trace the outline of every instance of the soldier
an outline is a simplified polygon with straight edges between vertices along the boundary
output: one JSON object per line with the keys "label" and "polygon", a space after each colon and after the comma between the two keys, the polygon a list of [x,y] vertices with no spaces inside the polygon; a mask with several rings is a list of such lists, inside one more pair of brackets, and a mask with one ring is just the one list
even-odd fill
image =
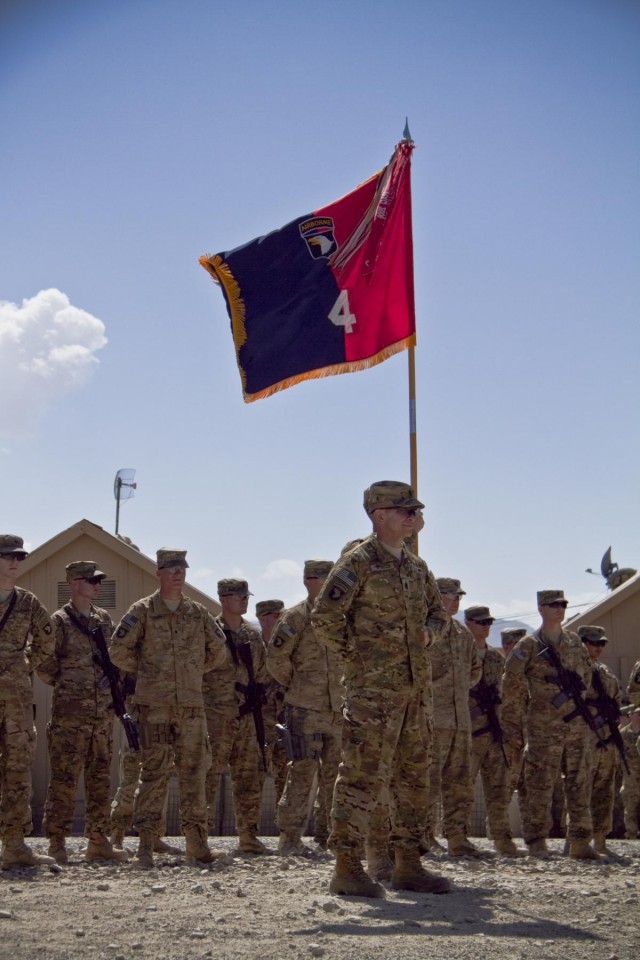
{"label": "soldier", "polygon": [[501,646],[504,657],[506,659],[516,645],[519,640],[526,636],[527,632],[526,628],[505,628],[501,630]]}
{"label": "soldier", "polygon": [[628,682],[627,693],[630,703],[637,707],[640,707],[640,660],[638,660],[633,668]]}
{"label": "soldier", "polygon": [[506,856],[518,856],[518,850],[512,838],[509,824],[508,809],[510,798],[510,775],[500,722],[500,699],[499,694],[504,664],[503,655],[496,649],[488,646],[487,641],[494,620],[488,607],[481,605],[473,605],[464,610],[465,626],[473,635],[482,668],[482,676],[478,684],[470,690],[469,704],[472,724],[471,780],[474,785],[479,771],[482,779],[489,830],[497,852]]}
{"label": "soldier", "polygon": [[111,644],[111,660],[119,669],[134,676],[137,687],[131,699],[139,727],[141,750],[140,784],[136,801],[135,823],[139,836],[137,860],[142,869],[153,867],[154,842],[161,832],[162,814],[170,774],[175,764],[179,776],[182,828],[186,838],[186,857],[197,861],[210,862],[216,854],[207,845],[205,779],[210,759],[202,695],[203,673],[226,662],[227,654],[224,638],[210,611],[183,594],[187,563],[185,550],[162,548],[157,551],[157,575],[160,585],[154,594],[133,604],[116,628]]}
{"label": "soldier", "polygon": [[424,846],[428,850],[436,847],[435,832],[438,800],[441,799],[443,833],[447,841],[449,856],[481,856],[481,851],[469,841],[467,834],[473,798],[473,782],[471,778],[471,723],[469,709],[469,690],[480,680],[482,668],[474,640],[468,629],[455,618],[464,592],[458,579],[443,577],[436,580],[448,620],[442,630],[437,634],[429,650],[432,672],[434,725],[432,755],[429,771],[429,793]]}
{"label": "soldier", "polygon": [[[586,695],[587,701],[593,709],[595,725],[601,733],[600,739],[592,732],[591,794],[590,805],[595,849],[598,854],[610,855],[605,841],[612,828],[614,798],[618,752],[611,737],[615,735],[621,707],[621,692],[617,679],[605,664],[599,662],[607,643],[604,628],[593,625],[586,625],[578,627],[578,634],[584,645],[591,661],[592,673],[591,683]],[[614,729],[607,725],[609,719]],[[624,752],[620,737],[620,748]]]}
{"label": "soldier", "polygon": [[267,669],[284,688],[287,755],[289,760],[287,778],[283,795],[279,802],[277,819],[280,832],[278,850],[282,854],[309,853],[301,838],[306,819],[310,792],[316,772],[318,776],[318,791],[324,795],[324,809],[330,809],[340,756],[343,692],[341,680],[344,667],[340,656],[316,639],[311,626],[311,609],[334,563],[328,560],[307,560],[304,565],[303,581],[308,595],[307,599],[284,612],[277,623],[267,651]]}
{"label": "soldier", "polygon": [[620,727],[628,770],[623,766],[622,773],[623,779],[621,791],[624,813],[625,835],[627,839],[637,840],[638,836],[640,805],[640,709],[636,709],[623,718]]}
{"label": "soldier", "polygon": [[[510,769],[509,797],[511,797],[517,789],[519,806],[523,804],[525,791],[523,771],[524,747],[526,740],[526,732],[523,721],[521,736],[522,749],[511,749],[509,757]],[[501,645],[505,661],[521,639],[527,635],[527,630],[523,628],[503,628],[501,632]]]}
{"label": "soldier", "polygon": [[432,640],[427,626],[428,618],[446,619],[436,584],[426,564],[404,546],[404,540],[413,533],[416,510],[423,507],[408,484],[386,480],[369,486],[364,495],[364,507],[373,524],[373,534],[338,560],[321,591],[312,612],[312,625],[318,638],[346,660],[345,673],[346,697],[343,720],[342,758],[334,792],[329,843],[337,858],[330,889],[332,893],[384,898],[384,888],[365,875],[359,855],[366,837],[369,817],[386,788],[390,793],[391,835],[395,859],[391,887],[435,893],[448,893],[450,886],[446,879],[429,874],[421,865],[419,845],[423,835],[426,812],[430,742],[433,725],[427,644]]}
{"label": "soldier", "polygon": [[550,854],[546,842],[552,824],[551,807],[554,784],[561,771],[563,776],[568,817],[569,856],[578,859],[595,859],[597,855],[589,843],[592,833],[589,805],[589,738],[584,713],[588,711],[579,688],[587,689],[592,669],[581,642],[561,628],[567,604],[562,590],[541,590],[537,596],[542,625],[537,631],[521,640],[507,660],[503,677],[502,706],[502,728],[511,749],[522,750],[523,719],[526,714],[527,748],[524,759],[526,795],[522,810],[523,835],[531,856],[546,859]]}
{"label": "soldier", "polygon": [[[288,761],[283,747],[279,741],[279,733],[275,726],[283,721],[284,690],[274,678],[267,681],[266,702],[263,711],[266,739],[267,766],[273,776],[276,808],[282,794],[286,782]],[[275,624],[284,608],[284,601],[277,599],[256,602],[256,616],[260,625],[263,643],[266,649],[270,640]]]}
{"label": "soldier", "polygon": [[244,619],[250,594],[246,580],[230,578],[218,581],[218,593],[222,611],[215,620],[226,639],[229,655],[223,666],[208,673],[204,681],[204,700],[212,752],[212,763],[207,779],[207,800],[209,825],[212,829],[218,789],[222,773],[230,766],[235,815],[240,849],[244,852],[263,855],[268,849],[258,838],[263,783],[266,764],[264,727],[256,732],[262,721],[261,707],[265,704],[268,679],[265,662],[265,651],[259,631]]}
{"label": "soldier", "polygon": [[10,534],[0,534],[0,822],[2,830],[2,868],[55,863],[52,858],[35,854],[24,842],[25,833],[29,831],[31,822],[30,804],[32,752],[34,741],[32,673],[53,651],[53,627],[47,611],[33,594],[15,585],[20,572],[20,565],[28,555],[21,537]]}
{"label": "soldier", "polygon": [[[85,795],[85,836],[89,837],[85,857],[89,861],[100,859],[121,861],[129,859],[125,850],[114,850],[108,838],[110,821],[110,770],[113,747],[113,698],[102,652],[113,631],[113,624],[107,611],[95,605],[105,574],[94,561],[76,561],[66,565],[66,577],[70,591],[70,602],[53,614],[55,642],[54,654],[41,663],[37,671],[41,680],[53,686],[52,713],[47,732],[50,766],[50,777],[45,805],[43,829],[49,840],[49,854],[59,863],[68,863],[65,841],[72,831],[75,800],[79,778],[83,772]],[[94,634],[100,630],[104,643],[99,645]]]}

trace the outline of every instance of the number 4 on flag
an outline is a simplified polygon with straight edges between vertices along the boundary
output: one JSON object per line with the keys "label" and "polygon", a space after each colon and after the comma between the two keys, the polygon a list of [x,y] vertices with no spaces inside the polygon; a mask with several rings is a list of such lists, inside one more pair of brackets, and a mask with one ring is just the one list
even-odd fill
{"label": "number 4 on flag", "polygon": [[343,326],[346,333],[351,333],[357,321],[355,315],[350,312],[348,294],[348,290],[341,290],[337,299],[328,315],[328,317],[333,324],[337,326]]}

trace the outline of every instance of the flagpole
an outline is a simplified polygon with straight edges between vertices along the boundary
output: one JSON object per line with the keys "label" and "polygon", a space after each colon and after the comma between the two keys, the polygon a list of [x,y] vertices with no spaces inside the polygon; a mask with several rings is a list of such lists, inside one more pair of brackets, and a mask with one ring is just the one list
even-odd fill
{"label": "flagpole", "polygon": [[[415,365],[415,346],[410,346],[408,350],[408,377],[409,399],[409,432],[410,454],[410,482],[416,496],[418,496],[417,436],[416,411],[416,388]],[[408,124],[408,118],[406,118],[402,139],[413,146],[414,142],[411,136]],[[415,552],[418,553],[418,535],[417,531],[414,535],[414,542]]]}

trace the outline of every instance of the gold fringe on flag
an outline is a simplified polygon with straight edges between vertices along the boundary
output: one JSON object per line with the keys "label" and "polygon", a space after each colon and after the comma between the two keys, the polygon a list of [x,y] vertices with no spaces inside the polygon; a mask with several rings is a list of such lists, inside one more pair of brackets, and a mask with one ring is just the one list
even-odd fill
{"label": "gold fringe on flag", "polygon": [[227,263],[218,255],[201,256],[198,261],[209,273],[214,281],[224,287],[231,316],[232,333],[236,350],[237,362],[241,377],[243,391],[243,395],[246,387],[246,374],[240,363],[239,350],[247,342],[246,323],[245,325],[246,311],[245,304],[240,292],[240,288]]}
{"label": "gold fringe on flag", "polygon": [[409,348],[415,347],[416,338],[415,333],[386,347],[373,356],[356,361],[349,361],[320,368],[287,378],[258,392],[249,394],[245,392],[244,372],[240,369],[243,380],[243,396],[246,403],[265,398],[304,381],[368,369]]}

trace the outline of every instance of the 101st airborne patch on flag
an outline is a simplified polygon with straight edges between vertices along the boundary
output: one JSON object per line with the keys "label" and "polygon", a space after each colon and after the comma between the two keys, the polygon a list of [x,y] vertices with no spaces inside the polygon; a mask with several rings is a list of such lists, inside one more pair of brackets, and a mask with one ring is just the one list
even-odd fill
{"label": "101st airborne patch on flag", "polygon": [[367,368],[415,344],[410,168],[413,142],[404,139],[396,148],[387,166],[339,200],[294,220],[281,228],[230,251],[199,258],[199,262],[222,287],[230,319],[245,402],[260,399],[302,381]]}

